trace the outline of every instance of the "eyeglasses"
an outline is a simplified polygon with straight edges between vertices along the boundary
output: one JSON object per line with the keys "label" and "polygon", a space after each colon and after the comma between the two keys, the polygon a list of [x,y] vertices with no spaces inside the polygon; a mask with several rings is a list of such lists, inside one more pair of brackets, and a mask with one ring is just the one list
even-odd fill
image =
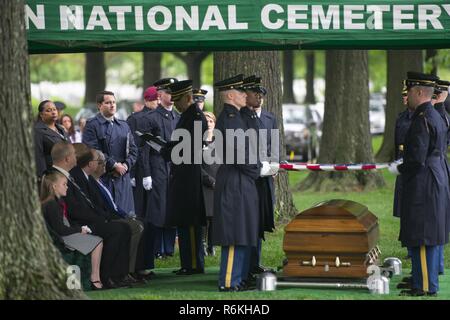
{"label": "eyeglasses", "polygon": [[99,165],[103,165],[107,162],[105,160],[101,159],[95,159],[91,161],[99,162],[98,163]]}

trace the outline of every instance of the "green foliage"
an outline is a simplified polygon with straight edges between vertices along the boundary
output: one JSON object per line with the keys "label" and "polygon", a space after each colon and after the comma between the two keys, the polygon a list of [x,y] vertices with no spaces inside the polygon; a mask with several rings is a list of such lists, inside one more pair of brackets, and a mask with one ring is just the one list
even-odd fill
{"label": "green foliage", "polygon": [[[306,64],[305,51],[301,50],[296,50],[294,53],[294,79],[305,79],[306,75]],[[315,78],[325,78],[325,51],[320,51],[316,50],[318,51],[314,51],[315,57]]]}
{"label": "green foliage", "polygon": [[30,65],[30,78],[32,83],[38,83],[42,81],[56,82],[73,81],[84,81],[84,74],[85,54],[40,54],[38,55],[30,55],[29,63]]}
{"label": "green foliage", "polygon": [[203,61],[201,69],[201,74],[202,84],[214,85],[213,84],[213,75],[214,71],[213,64],[213,54],[209,54],[207,58]]}
{"label": "green foliage", "polygon": [[164,53],[162,59],[162,77],[187,77],[187,68],[183,61],[179,59],[174,55],[171,53]]}
{"label": "green foliage", "polygon": [[105,64],[107,67],[107,83],[112,83],[110,82],[129,84],[138,86],[142,86],[143,72],[143,54],[139,52],[107,52],[105,55]]}
{"label": "green foliage", "polygon": [[[36,83],[42,81],[60,82],[67,81],[84,81],[84,68],[85,58],[84,54],[50,54],[46,55],[30,55],[30,66],[31,82]],[[142,65],[144,56],[139,52],[107,52],[104,57],[107,68],[107,81],[116,83],[133,84],[137,86],[142,86],[143,70]],[[387,58],[386,51],[380,50],[369,50],[369,72],[371,87],[371,92],[379,92],[386,87],[387,72],[386,67]],[[170,76],[187,77],[187,69],[185,64],[171,53],[162,53],[162,77]],[[444,79],[450,79],[450,49],[439,50],[436,59],[438,67],[438,75]],[[299,79],[305,79],[306,69],[305,51],[297,50],[294,54],[294,78]],[[203,62],[201,68],[201,75],[203,84],[213,85],[213,54],[210,54]],[[324,79],[325,75],[325,51],[318,49],[315,53],[315,77]],[[425,64],[425,70],[431,69],[431,63]]]}

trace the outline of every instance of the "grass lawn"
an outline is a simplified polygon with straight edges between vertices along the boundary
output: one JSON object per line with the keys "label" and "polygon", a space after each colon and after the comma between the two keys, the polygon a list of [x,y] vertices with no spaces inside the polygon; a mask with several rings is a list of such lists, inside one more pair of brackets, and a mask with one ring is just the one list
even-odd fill
{"label": "grass lawn", "polygon": [[[217,284],[220,249],[215,257],[206,257],[206,275],[176,276],[170,272],[179,266],[179,260],[178,251],[173,258],[157,261],[156,277],[146,285],[138,288],[107,290],[99,292],[88,292],[88,296],[94,299],[193,299],[205,300],[226,299],[280,299],[284,300],[295,299],[329,299],[333,300],[348,299],[413,299],[411,298],[398,296],[399,290],[395,288],[396,284],[404,276],[392,278],[389,295],[372,295],[366,290],[356,290],[281,288],[274,292],[263,292],[253,291],[237,293],[217,293]],[[404,275],[409,274],[410,261],[405,259],[407,249],[401,248],[398,240],[399,220],[392,216],[393,190],[395,178],[384,169],[383,173],[386,183],[386,187],[375,191],[365,192],[339,193],[294,192],[294,201],[299,212],[310,207],[317,202],[329,199],[346,199],[355,201],[365,205],[379,218],[380,232],[379,246],[382,252],[382,259],[391,256],[399,257],[403,261]],[[284,225],[279,225],[274,233],[268,235],[263,247],[262,261],[263,265],[275,268],[281,265],[284,258],[282,247]],[[441,289],[438,299],[450,299],[450,270],[447,270],[446,275],[440,278]],[[290,183],[292,187],[308,174],[303,172],[290,173]],[[449,251],[446,247],[446,265],[449,265]]]}

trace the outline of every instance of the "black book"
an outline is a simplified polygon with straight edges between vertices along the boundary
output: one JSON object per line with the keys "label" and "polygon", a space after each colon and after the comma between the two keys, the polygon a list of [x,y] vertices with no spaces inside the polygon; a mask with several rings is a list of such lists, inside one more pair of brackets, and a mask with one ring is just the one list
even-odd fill
{"label": "black book", "polygon": [[159,136],[156,136],[148,132],[149,133],[143,133],[139,131],[135,131],[136,135],[142,139],[149,145],[158,152],[160,152],[162,148],[167,147],[167,142]]}

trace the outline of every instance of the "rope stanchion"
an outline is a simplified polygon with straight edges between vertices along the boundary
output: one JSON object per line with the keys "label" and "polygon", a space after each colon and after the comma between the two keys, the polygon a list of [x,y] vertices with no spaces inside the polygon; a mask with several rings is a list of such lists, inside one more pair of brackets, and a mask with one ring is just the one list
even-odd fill
{"label": "rope stanchion", "polygon": [[290,171],[303,171],[307,170],[314,171],[361,171],[369,170],[384,169],[389,167],[389,163],[382,163],[360,164],[321,164],[299,163],[291,163],[285,162],[287,163],[280,163],[278,168]]}

